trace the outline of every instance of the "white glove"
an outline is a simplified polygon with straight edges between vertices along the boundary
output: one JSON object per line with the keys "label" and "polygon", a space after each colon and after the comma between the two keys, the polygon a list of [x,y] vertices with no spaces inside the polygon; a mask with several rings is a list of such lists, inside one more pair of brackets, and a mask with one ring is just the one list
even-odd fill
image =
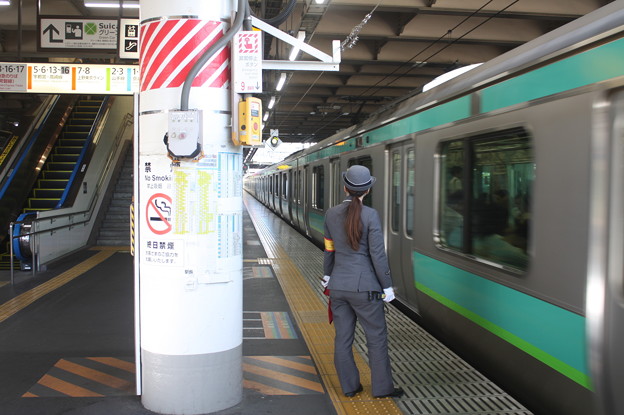
{"label": "white glove", "polygon": [[324,277],[323,275],[322,281],[321,283],[324,288],[327,288],[328,284],[330,280],[330,276],[325,275]]}
{"label": "white glove", "polygon": [[389,302],[395,299],[395,296],[393,287],[391,287],[383,289],[385,296],[383,299],[384,302]]}

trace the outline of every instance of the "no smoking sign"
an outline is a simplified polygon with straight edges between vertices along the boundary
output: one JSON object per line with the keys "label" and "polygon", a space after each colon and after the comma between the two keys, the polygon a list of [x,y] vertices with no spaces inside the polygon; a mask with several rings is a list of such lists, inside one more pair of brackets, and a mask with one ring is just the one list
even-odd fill
{"label": "no smoking sign", "polygon": [[169,233],[172,228],[171,220],[172,216],[172,200],[170,196],[162,193],[159,193],[152,195],[148,201],[146,208],[146,217],[147,225],[151,232],[158,235],[163,235]]}

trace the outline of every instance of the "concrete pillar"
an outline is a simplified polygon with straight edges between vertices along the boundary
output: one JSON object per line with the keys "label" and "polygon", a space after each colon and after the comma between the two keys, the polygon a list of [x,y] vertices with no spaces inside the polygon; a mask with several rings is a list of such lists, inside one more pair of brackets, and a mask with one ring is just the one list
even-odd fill
{"label": "concrete pillar", "polygon": [[[218,51],[195,76],[188,97],[189,114],[179,112],[184,81],[195,61],[228,30],[235,2],[231,0],[141,0],[141,73],[138,126],[138,234],[140,341],[142,372],[142,403],[148,410],[165,414],[200,414],[218,411],[238,404],[242,399],[242,150],[231,143],[230,64],[230,47]],[[200,134],[197,140],[192,130],[196,125]]]}

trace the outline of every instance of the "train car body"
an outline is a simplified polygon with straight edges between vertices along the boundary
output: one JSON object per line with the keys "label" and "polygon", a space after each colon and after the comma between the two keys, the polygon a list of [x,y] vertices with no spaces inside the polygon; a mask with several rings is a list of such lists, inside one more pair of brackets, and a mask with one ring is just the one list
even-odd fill
{"label": "train car body", "polygon": [[322,243],[324,211],[344,200],[339,174],[353,164],[367,165],[378,182],[364,202],[379,210],[384,222],[387,249],[398,299],[417,314],[423,324],[434,334],[509,391],[538,415],[624,414],[621,392],[624,380],[624,318],[624,261],[622,254],[624,235],[624,3],[619,0],[429,91],[403,101],[358,124],[245,179],[245,189],[318,244]]}

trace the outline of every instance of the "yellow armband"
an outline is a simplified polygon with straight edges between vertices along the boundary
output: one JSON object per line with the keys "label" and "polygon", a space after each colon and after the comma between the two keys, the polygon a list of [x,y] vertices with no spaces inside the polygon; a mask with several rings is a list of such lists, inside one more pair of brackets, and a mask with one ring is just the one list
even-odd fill
{"label": "yellow armband", "polygon": [[324,242],[325,250],[328,251],[332,252],[336,249],[334,249],[334,244],[333,240],[326,238],[324,238]]}

